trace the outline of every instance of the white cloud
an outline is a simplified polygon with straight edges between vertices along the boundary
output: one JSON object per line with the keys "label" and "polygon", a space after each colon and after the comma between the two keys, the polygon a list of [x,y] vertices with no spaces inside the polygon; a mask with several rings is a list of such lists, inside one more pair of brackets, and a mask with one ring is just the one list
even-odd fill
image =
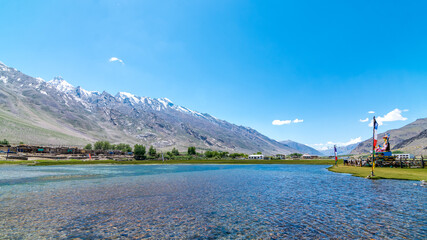
{"label": "white cloud", "polygon": [[279,125],[290,124],[291,122],[291,120],[275,120],[271,123],[274,125]]}
{"label": "white cloud", "polygon": [[120,59],[116,57],[111,57],[109,60],[109,62],[113,62],[117,61],[123,64],[124,64],[123,60]]}
{"label": "white cloud", "polygon": [[291,124],[292,122],[295,123],[300,123],[304,121],[305,120],[301,119],[296,118],[295,120],[273,120],[272,124],[275,125],[280,125]]}
{"label": "white cloud", "polygon": [[408,109],[404,109],[403,112],[408,112],[409,110]]}
{"label": "white cloud", "polygon": [[362,122],[366,122],[369,121],[369,118],[365,118],[367,119],[361,119],[358,121]]}
{"label": "white cloud", "polygon": [[367,112],[370,114],[374,114],[376,112],[372,111]]}
{"label": "white cloud", "polygon": [[331,148],[335,145],[340,146],[347,146],[353,144],[358,143],[362,141],[362,138],[360,137],[358,137],[353,139],[353,138],[346,142],[336,142],[328,141],[327,143],[323,143],[313,144],[311,146],[316,149],[319,150],[326,150]]}
{"label": "white cloud", "polygon": [[319,144],[312,144],[312,146],[323,146],[325,144],[321,143]]}
{"label": "white cloud", "polygon": [[[396,108],[392,111],[388,113],[382,117],[381,116],[375,119],[377,121],[379,126],[383,125],[384,122],[402,121],[408,120],[407,119],[407,118],[402,116],[402,110]],[[371,121],[369,125],[371,128],[373,125],[373,121]]]}
{"label": "white cloud", "polygon": [[304,121],[305,120],[296,118],[294,121],[293,119],[293,123],[300,123]]}
{"label": "white cloud", "polygon": [[351,139],[350,141],[346,142],[341,145],[338,143],[337,145],[343,146],[347,146],[353,144],[358,143],[362,141],[362,138],[360,137],[356,137],[358,138]]}

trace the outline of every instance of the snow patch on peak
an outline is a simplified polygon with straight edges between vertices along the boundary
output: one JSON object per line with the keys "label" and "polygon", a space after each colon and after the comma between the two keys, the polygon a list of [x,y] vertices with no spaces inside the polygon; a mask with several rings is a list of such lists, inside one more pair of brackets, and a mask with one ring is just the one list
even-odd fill
{"label": "snow patch on peak", "polygon": [[0,65],[0,71],[9,72],[10,71],[9,67],[5,66],[7,65],[1,64]]}
{"label": "snow patch on peak", "polygon": [[73,86],[66,81],[61,77],[56,77],[48,82],[46,82],[50,85],[54,87],[58,90],[64,92],[70,92],[75,90],[74,86]]}
{"label": "snow patch on peak", "polygon": [[99,95],[101,94],[97,91],[88,91],[84,89],[79,86],[76,89],[76,93],[77,97],[81,98],[85,98],[86,99],[92,97],[94,95]]}
{"label": "snow patch on peak", "polygon": [[8,79],[7,77],[3,76],[1,76],[0,79],[1,82],[2,80],[4,84],[6,84]]}
{"label": "snow patch on peak", "polygon": [[156,99],[166,108],[169,106],[173,106],[172,100],[171,102],[168,98],[158,98],[160,99]]}
{"label": "snow patch on peak", "polygon": [[[45,80],[44,79],[40,77],[36,77],[36,79],[35,77],[36,81],[40,83],[45,82]],[[20,80],[20,79],[19,78],[19,80]]]}
{"label": "snow patch on peak", "polygon": [[126,92],[120,92],[115,96],[121,100],[129,99],[131,103],[140,103],[141,101],[141,99],[130,93]]}
{"label": "snow patch on peak", "polygon": [[179,106],[175,106],[175,109],[178,111],[189,114],[200,117],[205,118],[207,117],[202,114],[196,111],[189,109],[185,107]]}
{"label": "snow patch on peak", "polygon": [[160,98],[163,99],[165,101],[170,102],[168,103],[173,103],[171,100],[165,97],[166,98]]}

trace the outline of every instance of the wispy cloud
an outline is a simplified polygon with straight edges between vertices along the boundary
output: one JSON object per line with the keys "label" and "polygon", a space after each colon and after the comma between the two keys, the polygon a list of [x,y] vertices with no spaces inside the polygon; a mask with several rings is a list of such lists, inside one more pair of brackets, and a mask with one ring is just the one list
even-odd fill
{"label": "wispy cloud", "polygon": [[109,60],[109,62],[119,62],[123,64],[124,64],[123,60],[120,59],[116,57],[111,57]]}
{"label": "wispy cloud", "polygon": [[272,124],[275,125],[285,125],[293,123],[291,122],[296,123],[300,123],[304,121],[303,119],[299,119],[297,118],[293,120],[273,120]]}
{"label": "wispy cloud", "polygon": [[367,112],[370,114],[374,114],[376,112],[372,111]]}
{"label": "wispy cloud", "polygon": [[[408,120],[407,119],[407,118],[402,116],[402,110],[396,108],[392,111],[388,113],[382,117],[381,116],[375,119],[377,121],[379,126],[383,125],[384,122],[402,121]],[[373,122],[371,121],[369,125],[371,127],[373,126]]]}
{"label": "wispy cloud", "polygon": [[356,137],[358,138],[353,138],[346,142],[337,142],[329,141],[326,143],[322,143],[312,144],[311,146],[314,148],[318,150],[326,150],[331,148],[335,145],[340,146],[347,146],[353,144],[358,143],[362,141],[362,137]]}
{"label": "wispy cloud", "polygon": [[361,119],[358,121],[363,122],[368,122],[369,120],[369,118],[365,118],[367,119]]}
{"label": "wispy cloud", "polygon": [[291,122],[291,120],[275,120],[271,123],[274,125],[281,125],[290,124]]}

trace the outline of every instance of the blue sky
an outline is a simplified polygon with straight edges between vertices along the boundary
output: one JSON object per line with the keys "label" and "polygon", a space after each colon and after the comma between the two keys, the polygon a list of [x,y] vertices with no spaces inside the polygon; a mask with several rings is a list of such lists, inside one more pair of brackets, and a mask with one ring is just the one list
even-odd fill
{"label": "blue sky", "polygon": [[[427,117],[427,18],[425,1],[193,1],[19,1],[2,0],[0,4],[0,61],[29,75],[49,80],[56,76],[61,76],[75,86],[79,85],[88,90],[105,90],[113,94],[123,90],[139,96],[167,97],[175,103],[237,124],[251,127],[276,140],[290,139],[307,144],[345,143],[357,138],[366,139],[373,133],[367,122],[360,121],[375,115],[387,118],[380,128],[380,132],[405,125],[419,118]],[[273,125],[274,120],[285,122],[297,119],[304,122]],[[124,61],[109,61],[113,56]]]}

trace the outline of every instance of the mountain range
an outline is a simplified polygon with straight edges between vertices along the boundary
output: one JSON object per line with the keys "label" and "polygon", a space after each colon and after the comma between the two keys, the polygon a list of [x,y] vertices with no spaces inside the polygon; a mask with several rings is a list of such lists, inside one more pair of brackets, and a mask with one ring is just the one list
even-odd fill
{"label": "mountain range", "polygon": [[322,156],[325,155],[321,152],[313,148],[303,144],[290,140],[285,140],[280,142],[296,150],[301,153],[304,153],[312,155]]}
{"label": "mountain range", "polygon": [[[351,144],[343,146],[337,146],[337,154],[340,155],[346,155],[350,154],[353,149],[357,147],[359,143],[353,143],[355,144]],[[334,149],[333,147],[329,147],[329,148],[321,150],[319,150],[323,155],[328,156],[332,156],[336,153],[334,153]]]}
{"label": "mountain range", "polygon": [[[81,146],[100,140],[105,140],[115,143],[120,143],[152,145],[161,150],[167,150],[175,147],[182,151],[190,146],[194,146],[200,150],[215,150],[233,152],[253,153],[260,151],[266,154],[274,154],[307,153],[312,155],[327,156],[333,155],[333,148],[322,150],[317,150],[306,145],[289,140],[278,142],[263,135],[252,128],[236,125],[214,117],[206,113],[201,113],[175,104],[167,98],[160,98],[140,97],[130,93],[122,92],[112,95],[108,92],[88,91],[79,86],[75,87],[70,84],[60,77],[56,77],[50,81],[32,77],[22,73],[16,69],[7,66],[0,62],[0,139],[4,138],[15,144],[22,141],[29,144]],[[385,134],[389,134],[393,150],[400,150],[416,154],[427,154],[427,118],[422,118],[399,129],[390,130],[379,135],[379,141]],[[372,137],[360,143],[337,147],[338,155],[353,154],[365,154],[371,152],[372,142]]]}
{"label": "mountain range", "polygon": [[160,98],[140,97],[130,93],[120,92],[113,96],[109,92],[88,91],[79,86],[74,87],[59,76],[50,81],[32,77],[25,74],[0,62],[0,137],[5,138],[14,143],[23,142],[31,144],[50,145],[71,145],[80,146],[100,140],[105,140],[115,143],[120,143],[152,145],[161,150],[166,150],[175,147],[182,151],[193,145],[200,150],[216,150],[232,152],[254,153],[260,151],[267,154],[287,154],[299,151],[263,135],[249,127],[239,126],[217,118],[205,113],[201,113],[175,104],[167,98]]}

